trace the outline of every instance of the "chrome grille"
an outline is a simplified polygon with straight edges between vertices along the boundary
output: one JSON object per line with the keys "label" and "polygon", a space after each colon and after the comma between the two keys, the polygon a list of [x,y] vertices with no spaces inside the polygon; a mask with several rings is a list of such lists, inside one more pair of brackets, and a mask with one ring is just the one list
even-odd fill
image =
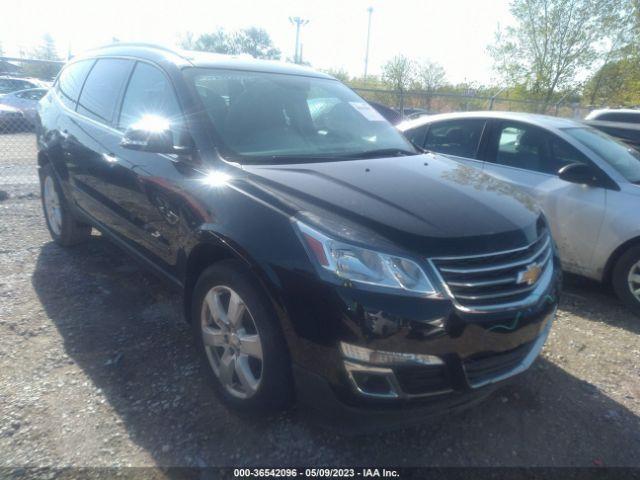
{"label": "chrome grille", "polygon": [[552,255],[552,242],[550,236],[546,230],[537,240],[528,246],[507,251],[495,252],[472,256],[435,258],[431,260],[451,296],[461,309],[485,311],[521,306],[529,301],[541,283],[548,279]]}

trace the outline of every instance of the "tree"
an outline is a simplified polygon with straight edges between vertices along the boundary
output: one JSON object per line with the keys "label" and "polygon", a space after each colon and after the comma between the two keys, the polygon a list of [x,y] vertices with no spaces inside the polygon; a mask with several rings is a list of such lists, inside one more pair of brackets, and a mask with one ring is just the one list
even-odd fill
{"label": "tree", "polygon": [[59,63],[61,59],[58,54],[56,49],[55,42],[50,34],[47,33],[42,36],[42,42],[26,52],[29,59],[50,61],[52,63],[39,62],[35,63],[25,62],[22,67],[22,69],[25,75],[46,79],[50,79],[56,76],[62,65]]}
{"label": "tree", "polygon": [[253,57],[263,59],[278,59],[282,56],[280,50],[275,47],[270,36],[267,31],[261,28],[254,27],[250,27],[236,32],[232,35],[232,44],[234,49],[239,53],[244,53],[251,54]]}
{"label": "tree", "polygon": [[420,88],[426,92],[426,108],[430,110],[432,96],[435,91],[445,85],[446,81],[446,74],[444,68],[439,63],[426,60],[419,65],[417,75],[417,80],[420,86]]}
{"label": "tree", "polygon": [[195,50],[195,40],[193,32],[188,31],[179,35],[178,40],[178,46],[183,49],[188,50]]}
{"label": "tree", "polygon": [[607,32],[610,32],[608,36],[608,45],[602,55],[600,67],[589,81],[585,89],[585,93],[588,97],[588,103],[593,106],[599,98],[607,99],[615,88],[610,88],[620,83],[623,77],[610,75],[615,71],[623,69],[617,74],[621,74],[629,70],[628,62],[622,62],[626,59],[640,58],[640,53],[638,49],[638,42],[640,38],[640,2],[636,0],[619,0],[611,2],[611,8],[603,20],[603,25]]}
{"label": "tree", "polygon": [[598,56],[597,48],[609,33],[605,27],[607,15],[611,10],[611,6],[621,0],[511,0],[510,9],[516,23],[504,30],[498,29],[494,43],[488,48],[494,60],[494,67],[505,82],[512,84],[523,83],[533,97],[540,100],[544,111],[557,91],[576,87],[578,73],[588,70]]}
{"label": "tree", "polygon": [[234,54],[239,53],[234,50],[230,36],[222,29],[218,29],[217,31],[200,35],[193,44],[193,50],[204,51],[225,54]]}
{"label": "tree", "polygon": [[330,75],[344,83],[348,83],[351,79],[349,74],[345,69],[341,68],[337,69],[332,68],[327,70],[326,69],[326,73]]}
{"label": "tree", "polygon": [[404,92],[409,89],[415,78],[416,67],[414,61],[403,55],[400,54],[387,61],[382,70],[382,78],[384,82],[399,93],[399,107],[402,113],[404,109]]}
{"label": "tree", "polygon": [[186,49],[234,55],[241,54],[249,54],[256,58],[267,59],[279,59],[281,55],[280,50],[275,47],[270,36],[266,30],[255,27],[252,27],[229,33],[220,28],[213,32],[200,35],[196,40],[192,32],[187,32],[181,36],[178,42],[181,47]]}
{"label": "tree", "polygon": [[588,99],[590,105],[627,106],[635,106],[640,105],[640,60],[635,56],[629,56],[629,57],[606,63],[586,82],[584,94]]}

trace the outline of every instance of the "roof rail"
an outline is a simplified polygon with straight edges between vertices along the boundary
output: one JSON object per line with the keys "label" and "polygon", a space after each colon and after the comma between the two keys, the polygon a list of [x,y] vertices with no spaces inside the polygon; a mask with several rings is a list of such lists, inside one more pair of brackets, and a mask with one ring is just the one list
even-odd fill
{"label": "roof rail", "polygon": [[161,45],[151,43],[139,42],[118,42],[98,47],[94,50],[99,50],[112,48],[125,47],[137,47],[154,49],[164,51],[176,55],[184,60],[189,61],[189,59],[182,54],[180,52],[178,49],[174,49]]}

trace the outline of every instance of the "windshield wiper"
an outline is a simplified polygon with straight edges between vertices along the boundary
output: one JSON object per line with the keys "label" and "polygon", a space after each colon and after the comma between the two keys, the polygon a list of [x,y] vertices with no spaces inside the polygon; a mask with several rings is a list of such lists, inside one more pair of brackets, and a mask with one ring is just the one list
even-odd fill
{"label": "windshield wiper", "polygon": [[376,158],[419,155],[418,151],[399,148],[386,148],[384,149],[379,149],[371,150],[350,154],[340,156],[339,158],[359,159]]}

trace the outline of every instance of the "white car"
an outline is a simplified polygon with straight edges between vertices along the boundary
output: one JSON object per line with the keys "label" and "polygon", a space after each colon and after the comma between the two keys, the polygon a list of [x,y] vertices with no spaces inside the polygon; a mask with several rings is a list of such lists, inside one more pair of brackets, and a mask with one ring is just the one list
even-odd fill
{"label": "white car", "polygon": [[[640,153],[606,134],[587,125],[570,120],[531,114],[489,111],[436,115],[401,123],[398,127],[411,141],[424,149],[444,154],[457,161],[475,167],[514,186],[513,195],[528,193],[541,205],[548,219],[565,270],[604,282],[611,282],[617,294],[636,314],[640,315]],[[458,181],[473,184],[480,189],[499,188],[482,176],[464,175]]]}

